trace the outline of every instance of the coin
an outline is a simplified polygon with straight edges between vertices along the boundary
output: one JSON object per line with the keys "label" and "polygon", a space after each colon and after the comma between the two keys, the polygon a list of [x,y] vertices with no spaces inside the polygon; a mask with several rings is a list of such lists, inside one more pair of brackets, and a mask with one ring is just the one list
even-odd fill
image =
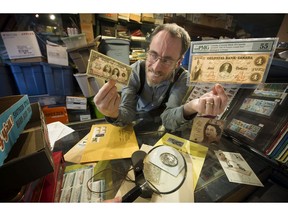
{"label": "coin", "polygon": [[170,153],[163,153],[160,155],[160,159],[162,163],[170,167],[174,167],[178,164],[178,160],[176,156]]}

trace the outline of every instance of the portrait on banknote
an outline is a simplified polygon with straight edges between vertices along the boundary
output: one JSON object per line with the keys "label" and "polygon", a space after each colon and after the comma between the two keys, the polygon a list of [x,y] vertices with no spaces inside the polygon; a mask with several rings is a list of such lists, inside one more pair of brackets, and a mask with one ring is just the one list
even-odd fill
{"label": "portrait on banknote", "polygon": [[105,79],[105,80],[110,79],[112,79],[121,84],[127,85],[129,80],[130,76],[132,70],[130,66],[123,63],[119,61],[105,55],[94,50],[91,50],[89,58],[88,63],[86,74],[90,76],[93,76]]}
{"label": "portrait on banknote", "polygon": [[277,44],[278,38],[252,38],[248,39],[226,39],[203,41],[191,41],[191,47],[189,63],[189,78],[188,85],[193,85],[196,83],[218,83],[241,84],[257,84],[265,82]]}
{"label": "portrait on banknote", "polygon": [[190,140],[197,143],[206,144],[210,144],[214,143],[215,144],[219,143],[224,127],[225,121],[223,120],[219,120],[210,118],[202,117],[195,117],[193,121],[193,123],[191,131],[189,140]]}

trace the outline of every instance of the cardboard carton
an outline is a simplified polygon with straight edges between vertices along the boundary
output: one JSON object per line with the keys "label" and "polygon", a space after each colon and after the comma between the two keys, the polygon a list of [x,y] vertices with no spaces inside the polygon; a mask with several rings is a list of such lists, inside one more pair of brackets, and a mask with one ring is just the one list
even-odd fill
{"label": "cardboard carton", "polygon": [[[10,152],[7,158],[4,163],[0,168],[0,194],[5,194],[7,191],[20,190],[22,186],[26,185],[35,180],[44,176],[45,176],[54,171],[54,165],[52,157],[52,153],[50,149],[50,145],[48,135],[48,131],[45,123],[43,119],[43,115],[40,109],[40,105],[37,103],[33,103],[35,104],[31,104],[32,114],[31,118],[24,130],[20,135]],[[0,199],[4,199],[2,195]]]}
{"label": "cardboard carton", "polygon": [[31,108],[28,96],[26,95],[20,95],[16,96],[9,96],[0,98],[0,105],[1,103],[0,110],[0,168],[3,163],[11,149],[17,140],[20,134],[23,130],[30,119],[32,114],[31,113]]}

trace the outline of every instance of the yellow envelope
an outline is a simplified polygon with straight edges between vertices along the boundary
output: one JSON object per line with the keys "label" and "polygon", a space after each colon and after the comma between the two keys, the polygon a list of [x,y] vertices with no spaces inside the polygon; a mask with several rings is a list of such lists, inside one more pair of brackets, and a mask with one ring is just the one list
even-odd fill
{"label": "yellow envelope", "polygon": [[84,151],[81,159],[81,163],[93,162],[98,161],[118,159],[125,158],[131,158],[132,154],[139,149],[139,148],[135,133],[133,129],[132,125],[123,128],[121,127],[117,127],[107,123],[103,124],[92,125],[90,133],[89,132],[85,150]]}
{"label": "yellow envelope", "polygon": [[195,188],[198,180],[205,160],[208,149],[208,148],[200,144],[195,143],[190,141],[171,134],[167,133],[155,144],[155,146],[160,145],[168,145],[173,147],[179,150],[180,151],[187,153],[191,155],[193,172],[193,184],[195,190]]}
{"label": "yellow envelope", "polygon": [[88,134],[83,138],[74,146],[64,155],[64,158],[66,162],[79,163],[81,162],[82,155],[85,149],[87,140],[88,138]]}

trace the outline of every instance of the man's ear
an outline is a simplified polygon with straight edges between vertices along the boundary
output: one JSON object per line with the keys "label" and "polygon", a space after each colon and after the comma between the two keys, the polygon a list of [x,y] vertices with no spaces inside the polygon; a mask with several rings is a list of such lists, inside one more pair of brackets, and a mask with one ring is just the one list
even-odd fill
{"label": "man's ear", "polygon": [[177,67],[179,67],[180,66],[182,61],[183,61],[184,57],[183,55],[178,61],[177,63]]}

